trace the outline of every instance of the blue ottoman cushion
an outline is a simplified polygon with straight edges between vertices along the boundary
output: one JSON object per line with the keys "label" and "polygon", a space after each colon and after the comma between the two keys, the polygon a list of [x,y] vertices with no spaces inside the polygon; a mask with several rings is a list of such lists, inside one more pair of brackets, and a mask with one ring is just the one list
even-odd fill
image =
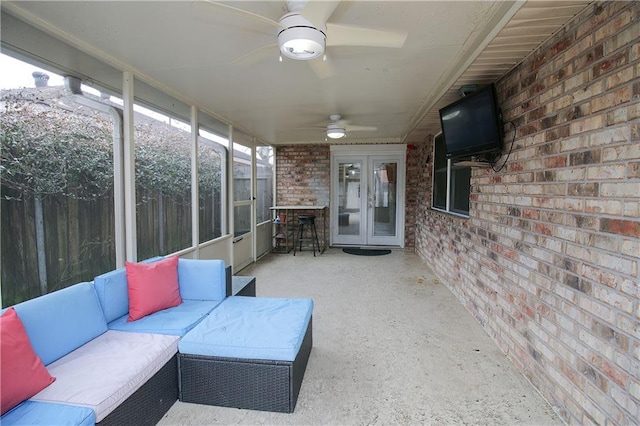
{"label": "blue ottoman cushion", "polygon": [[258,298],[238,296],[232,296],[223,301],[199,324],[185,335],[178,344],[179,352],[185,354],[248,359],[294,361],[299,350],[312,315],[313,307],[313,299],[271,298]]}

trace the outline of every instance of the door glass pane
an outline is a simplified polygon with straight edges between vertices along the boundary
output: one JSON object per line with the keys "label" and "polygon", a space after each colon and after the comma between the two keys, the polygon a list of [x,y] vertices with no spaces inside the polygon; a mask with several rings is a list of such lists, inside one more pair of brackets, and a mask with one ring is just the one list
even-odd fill
{"label": "door glass pane", "polygon": [[445,156],[445,151],[444,138],[442,134],[435,137],[434,162],[433,200],[433,207],[443,209],[447,208],[446,202],[447,194],[446,192],[447,188],[447,160]]}
{"label": "door glass pane", "polygon": [[339,177],[338,188],[339,194],[338,217],[338,235],[360,235],[361,201],[361,162],[340,162],[338,167],[339,171]]}
{"label": "door glass pane", "polygon": [[251,232],[252,208],[251,202],[252,194],[252,183],[251,179],[252,175],[252,151],[249,147],[233,142],[233,183],[234,205],[234,238]]}
{"label": "door glass pane", "polygon": [[244,201],[251,200],[251,168],[252,156],[251,149],[238,143],[233,143],[233,169],[234,201]]}
{"label": "door glass pane", "polygon": [[469,208],[471,167],[452,166],[451,171],[451,179],[450,210],[457,213],[464,214],[469,214]]}
{"label": "door glass pane", "polygon": [[372,190],[373,204],[373,219],[374,217],[373,232],[374,236],[396,236],[396,210],[397,172],[398,166],[396,162],[379,162],[375,161],[373,169],[373,186]]}
{"label": "door glass pane", "polygon": [[234,207],[234,237],[238,237],[251,232],[251,205],[242,205]]}

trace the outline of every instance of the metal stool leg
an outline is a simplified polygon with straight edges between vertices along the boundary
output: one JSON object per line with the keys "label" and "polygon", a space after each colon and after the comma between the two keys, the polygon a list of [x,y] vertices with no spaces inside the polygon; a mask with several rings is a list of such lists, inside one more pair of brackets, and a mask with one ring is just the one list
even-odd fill
{"label": "metal stool leg", "polygon": [[[317,245],[318,251],[319,254],[320,252],[320,248],[318,236],[317,231],[317,229],[314,222],[313,227],[313,233],[312,238],[315,238],[315,240],[312,240],[312,244],[313,244]],[[314,257],[315,255],[315,248],[314,250]]]}
{"label": "metal stool leg", "polygon": [[[316,226],[315,225],[315,216],[300,215],[298,225],[297,237],[294,242],[294,257],[297,251],[302,251],[302,245],[303,241],[310,241],[312,248],[314,258],[316,255],[316,247],[319,254],[320,252],[320,248],[318,235]],[[306,229],[308,236],[305,235],[305,225]]]}
{"label": "metal stool leg", "polygon": [[315,228],[315,224],[316,223],[312,222],[309,230],[311,242],[312,243],[313,255],[315,258],[316,254],[316,248],[313,237],[314,232]]}
{"label": "metal stool leg", "polygon": [[294,257],[296,253],[296,245],[297,247],[298,245],[298,249],[297,251],[302,251],[302,242],[304,235],[304,223],[299,223],[298,228],[297,237],[295,241],[294,242]]}
{"label": "metal stool leg", "polygon": [[303,222],[300,226],[299,231],[299,251],[302,251],[302,244],[304,236],[304,228],[305,226]]}

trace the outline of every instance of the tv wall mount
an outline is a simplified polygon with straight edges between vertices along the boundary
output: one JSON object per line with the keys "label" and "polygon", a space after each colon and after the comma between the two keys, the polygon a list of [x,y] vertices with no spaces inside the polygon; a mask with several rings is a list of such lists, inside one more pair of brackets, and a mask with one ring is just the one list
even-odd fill
{"label": "tv wall mount", "polygon": [[462,85],[459,89],[459,96],[464,97],[476,91],[477,91],[480,86],[476,84],[472,84],[468,85]]}

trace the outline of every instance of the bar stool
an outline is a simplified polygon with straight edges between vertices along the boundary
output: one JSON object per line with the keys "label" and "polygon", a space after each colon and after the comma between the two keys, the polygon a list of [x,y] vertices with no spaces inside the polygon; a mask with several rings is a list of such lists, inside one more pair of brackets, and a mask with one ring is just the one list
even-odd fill
{"label": "bar stool", "polygon": [[[310,241],[313,249],[313,254],[315,258],[316,252],[316,245],[319,253],[320,252],[320,248],[318,236],[315,224],[315,215],[298,215],[298,233],[296,241],[294,243],[294,257],[296,253],[296,246],[299,245],[298,251],[302,251],[302,242],[306,242]],[[306,225],[309,235],[310,236],[305,237],[305,227]]]}

